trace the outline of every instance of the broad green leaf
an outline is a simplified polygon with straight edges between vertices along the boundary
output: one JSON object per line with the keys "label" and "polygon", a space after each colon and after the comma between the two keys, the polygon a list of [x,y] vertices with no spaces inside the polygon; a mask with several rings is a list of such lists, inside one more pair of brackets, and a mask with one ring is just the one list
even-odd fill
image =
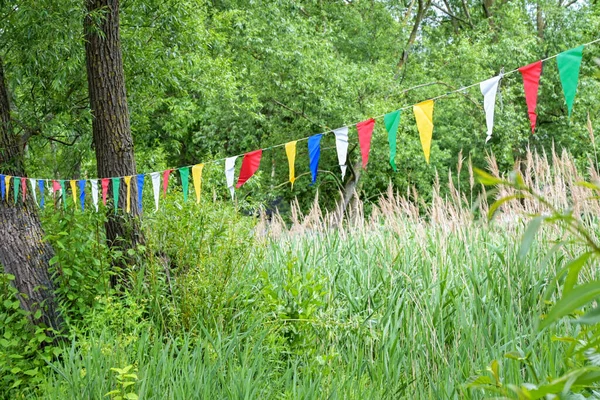
{"label": "broad green leaf", "polygon": [[492,186],[503,183],[504,182],[502,179],[495,177],[488,173],[480,169],[474,167],[473,170],[474,172],[477,176],[479,182],[484,185],[488,186]]}
{"label": "broad green leaf", "polygon": [[540,331],[559,319],[579,309],[589,303],[600,295],[600,281],[595,281],[589,283],[583,284],[576,287],[566,295],[565,295],[559,300],[557,302],[540,324]]}
{"label": "broad green leaf", "polygon": [[497,200],[491,205],[489,210],[488,213],[488,220],[492,219],[497,209],[502,205],[507,202],[511,200],[524,198],[525,196],[521,194],[515,194],[513,195],[507,196]]}
{"label": "broad green leaf", "polygon": [[563,296],[568,294],[573,288],[576,284],[578,279],[579,274],[581,270],[589,258],[593,254],[590,252],[586,252],[581,255],[577,258],[571,261],[567,266],[568,272],[563,288]]}
{"label": "broad green leaf", "polygon": [[518,255],[519,262],[523,262],[527,254],[544,219],[544,216],[539,216],[532,219],[524,233]]}

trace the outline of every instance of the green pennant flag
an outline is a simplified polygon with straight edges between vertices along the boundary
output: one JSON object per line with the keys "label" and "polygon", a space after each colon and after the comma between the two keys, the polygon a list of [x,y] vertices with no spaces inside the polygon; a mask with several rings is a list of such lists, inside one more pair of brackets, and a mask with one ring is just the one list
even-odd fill
{"label": "green pennant flag", "polygon": [[557,59],[557,63],[561,82],[568,109],[568,116],[571,116],[573,105],[578,83],[578,78],[584,45],[577,47],[558,54]]}
{"label": "green pennant flag", "polygon": [[190,168],[189,167],[186,167],[179,169],[180,174],[182,183],[182,188],[183,192],[184,202],[187,202],[189,186],[189,172]]}
{"label": "green pennant flag", "polygon": [[66,211],[67,208],[66,199],[66,195],[65,180],[60,180],[61,191],[61,195],[62,199],[63,207]]}
{"label": "green pennant flag", "polygon": [[390,163],[395,173],[397,169],[395,162],[396,150],[396,144],[397,132],[400,120],[400,109],[389,113],[384,116],[384,122],[386,129],[388,133],[388,139],[390,150]]}
{"label": "green pennant flag", "polygon": [[15,205],[18,201],[19,194],[19,190],[21,186],[21,178],[17,177],[14,177],[13,182],[14,204],[15,202]]}
{"label": "green pennant flag", "polygon": [[117,178],[112,178],[112,186],[113,192],[114,208],[115,214],[117,213],[119,196],[120,180],[122,179],[119,177],[115,177]]}

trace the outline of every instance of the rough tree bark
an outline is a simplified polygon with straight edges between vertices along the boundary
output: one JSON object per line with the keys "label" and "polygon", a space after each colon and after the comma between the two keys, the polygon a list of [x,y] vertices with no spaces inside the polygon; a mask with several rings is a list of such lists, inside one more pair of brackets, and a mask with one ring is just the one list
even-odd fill
{"label": "rough tree bark", "polygon": [[[36,211],[36,206],[29,197],[24,203],[20,201],[15,204],[6,198],[0,200],[0,265],[4,267],[5,272],[15,276],[13,283],[19,293],[19,300],[23,309],[31,312],[31,321],[36,324],[43,323],[47,326],[59,330],[62,325],[62,319],[58,311],[54,294],[54,290],[49,271],[49,261],[54,255],[52,247],[46,242],[42,240],[44,235],[39,218]],[[23,164],[22,141],[14,133],[12,128],[7,84],[4,75],[2,60],[0,60],[0,170],[3,174],[24,177],[25,173]],[[39,309],[42,315],[37,320],[34,316]],[[11,181],[11,186],[15,184]]]}
{"label": "rough tree bark", "polygon": [[[84,21],[84,30],[87,74],[90,105],[93,116],[92,129],[99,177],[135,176],[136,171],[125,84],[119,30],[119,0],[86,0],[87,14]],[[138,219],[137,190],[134,179],[132,179],[131,190],[131,215],[109,213],[106,225],[107,238],[109,246],[125,249],[134,247],[143,241]],[[119,197],[119,209],[125,209],[126,195],[126,185],[121,181]],[[112,283],[117,281],[113,276]],[[111,192],[113,185],[109,185]]]}

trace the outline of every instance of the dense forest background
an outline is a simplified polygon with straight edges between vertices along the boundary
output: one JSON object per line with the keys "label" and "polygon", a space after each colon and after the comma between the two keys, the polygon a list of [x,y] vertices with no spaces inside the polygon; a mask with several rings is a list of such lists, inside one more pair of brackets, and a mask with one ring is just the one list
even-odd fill
{"label": "dense forest background", "polygon": [[[392,111],[530,63],[597,38],[600,15],[596,2],[563,0],[511,1],[484,0],[326,1],[253,1],[123,0],[120,12],[124,70],[138,173],[203,162],[301,138]],[[595,45],[585,48],[580,81],[572,118],[568,119],[555,61],[545,62],[541,81],[536,134],[531,136],[520,74],[513,74],[502,80],[497,102],[494,135],[487,145],[481,95],[478,86],[436,102],[431,164],[425,163],[411,110],[402,113],[398,139],[397,174],[389,167],[387,139],[382,119],[376,124],[369,167],[361,179],[360,191],[364,199],[376,198],[391,183],[401,192],[414,185],[427,199],[435,174],[456,166],[460,156],[471,159],[475,165],[484,165],[485,154],[493,151],[502,170],[509,170],[527,149],[547,151],[553,146],[567,148],[583,167],[591,151],[586,124],[588,111],[594,123],[599,107],[600,83],[593,78]],[[0,56],[4,63],[15,125],[26,151],[27,172],[30,177],[67,179],[97,176],[86,77],[82,21],[85,10],[82,0],[6,1],[0,2]],[[341,186],[333,135],[324,136],[319,183],[311,187],[306,143],[299,143],[296,173],[301,176],[291,191],[287,179],[288,171],[284,148],[265,152],[259,174],[240,190],[239,197],[250,204],[267,203],[278,197],[289,201],[297,195],[303,208],[311,204],[318,189],[323,207],[331,207]],[[207,166],[204,187],[213,198],[228,198],[222,165]],[[360,158],[357,146],[350,155],[350,164]],[[350,129],[351,147],[358,142],[354,129]]]}

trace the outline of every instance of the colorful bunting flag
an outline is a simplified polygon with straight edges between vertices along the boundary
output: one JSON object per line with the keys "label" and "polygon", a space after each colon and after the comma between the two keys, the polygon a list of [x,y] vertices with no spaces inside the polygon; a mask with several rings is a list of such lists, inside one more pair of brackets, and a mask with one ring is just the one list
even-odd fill
{"label": "colorful bunting flag", "polygon": [[55,198],[56,198],[56,194],[58,193],[60,194],[61,187],[60,183],[56,180],[53,180],[52,183],[52,193]]}
{"label": "colorful bunting flag", "polygon": [[388,140],[390,151],[390,156],[389,161],[395,173],[397,170],[395,159],[397,148],[397,131],[399,126],[400,120],[400,109],[384,115],[384,124],[388,133]]}
{"label": "colorful bunting flag", "polygon": [[109,179],[107,178],[103,178],[102,180],[101,178],[102,197],[103,205],[106,206],[107,202],[108,187],[109,183]]}
{"label": "colorful bunting flag", "polygon": [[5,199],[5,190],[6,192],[5,183],[5,176],[4,174],[0,174],[0,201],[4,199]]}
{"label": "colorful bunting flag", "polygon": [[522,76],[526,101],[532,134],[534,133],[537,117],[536,110],[540,77],[542,70],[542,61],[538,61],[518,69]]}
{"label": "colorful bunting flag", "polygon": [[285,144],[285,148],[286,154],[288,160],[289,172],[289,181],[293,187],[295,180],[295,165],[296,149],[297,141],[293,141]]}
{"label": "colorful bunting flag", "polygon": [[160,172],[154,172],[150,174],[150,175],[152,179],[153,191],[155,203],[155,211],[159,211],[159,206],[160,184]]}
{"label": "colorful bunting flag", "polygon": [[245,154],[243,158],[242,164],[240,172],[236,186],[239,189],[246,181],[252,177],[259,168],[262,155],[262,148]]}
{"label": "colorful bunting flag", "polygon": [[496,96],[499,83],[500,79],[502,78],[502,74],[497,76],[489,79],[480,83],[480,88],[481,92],[484,97],[484,108],[486,115],[486,119],[487,133],[486,142],[490,140],[492,134],[494,122],[494,113]]}
{"label": "colorful bunting flag", "polygon": [[143,188],[144,184],[145,176],[144,174],[138,174],[136,179],[137,189],[138,198],[137,202],[139,212],[141,213],[143,208],[142,202],[143,196]]}
{"label": "colorful bunting flag", "polygon": [[65,180],[60,180],[61,199],[63,204],[63,209],[67,210],[66,209],[67,207],[66,200],[66,185]]}
{"label": "colorful bunting flag", "polygon": [[233,156],[235,157],[226,158],[225,161],[225,171],[227,186],[229,188],[231,195],[232,201],[234,198],[235,193],[234,186],[234,182],[235,162],[238,156]]}
{"label": "colorful bunting flag", "polygon": [[335,135],[336,143],[336,148],[338,159],[338,163],[340,167],[342,176],[342,182],[344,179],[347,167],[346,162],[347,164],[348,139],[348,127],[344,126],[333,130]]}
{"label": "colorful bunting flag", "polygon": [[311,186],[316,182],[318,170],[318,165],[320,157],[320,142],[323,134],[316,134],[308,138],[308,143],[309,161],[312,179]]}
{"label": "colorful bunting flag", "polygon": [[40,193],[40,207],[43,208],[45,207],[45,181],[43,180],[38,180],[38,185]]}
{"label": "colorful bunting flag", "polygon": [[180,176],[181,178],[183,195],[184,199],[184,202],[187,202],[188,195],[189,189],[189,172],[190,168],[189,167],[185,167],[180,169],[179,170]]}
{"label": "colorful bunting flag", "polygon": [[85,201],[85,192],[86,180],[78,180],[79,192],[79,197],[81,210],[84,211]]}
{"label": "colorful bunting flag", "polygon": [[127,191],[126,204],[126,212],[130,214],[131,209],[130,204],[131,206],[131,182],[132,176],[125,176],[124,179],[126,186]]}
{"label": "colorful bunting flag", "polygon": [[97,212],[98,210],[98,180],[96,179],[91,179],[90,181],[92,194],[92,199],[93,205],[95,208]]}
{"label": "colorful bunting flag", "polygon": [[22,200],[24,204],[26,200],[26,185],[27,179],[25,178],[21,178],[21,182]]}
{"label": "colorful bunting flag", "polygon": [[14,202],[16,204],[18,200],[18,198],[20,187],[20,179],[19,177],[15,177],[14,176],[13,183]]}
{"label": "colorful bunting flag", "polygon": [[196,197],[196,201],[199,205],[201,192],[202,175],[204,164],[197,164],[192,167],[192,171],[193,181]]}
{"label": "colorful bunting flag", "polygon": [[427,163],[429,164],[430,153],[433,129],[433,116],[434,100],[428,100],[412,106],[415,117],[425,158]]}
{"label": "colorful bunting flag", "polygon": [[119,199],[120,179],[120,177],[113,177],[112,179],[111,177],[112,183],[113,198],[114,204],[114,209],[116,215],[118,207]]}
{"label": "colorful bunting flag", "polygon": [[372,118],[361,122],[356,125],[356,129],[357,129],[360,148],[361,149],[362,165],[363,169],[365,169],[368,162],[373,130],[376,121]]}
{"label": "colorful bunting flag", "polygon": [[36,180],[33,178],[29,178],[30,186],[31,184],[32,193],[34,200],[35,203],[38,204],[37,202],[36,185]]}
{"label": "colorful bunting flag", "polygon": [[9,200],[10,184],[11,177],[10,175],[6,175],[5,178],[5,186],[6,198],[6,202],[10,201]]}
{"label": "colorful bunting flag", "polygon": [[163,197],[166,197],[168,186],[170,173],[173,171],[170,169],[163,171]]}
{"label": "colorful bunting flag", "polygon": [[573,105],[578,83],[578,79],[584,46],[577,47],[558,54],[557,59],[557,63],[561,82],[568,110],[568,116],[571,116]]}
{"label": "colorful bunting flag", "polygon": [[77,204],[77,181],[75,180],[70,180],[70,184],[72,195],[72,196],[73,201],[75,208]]}

